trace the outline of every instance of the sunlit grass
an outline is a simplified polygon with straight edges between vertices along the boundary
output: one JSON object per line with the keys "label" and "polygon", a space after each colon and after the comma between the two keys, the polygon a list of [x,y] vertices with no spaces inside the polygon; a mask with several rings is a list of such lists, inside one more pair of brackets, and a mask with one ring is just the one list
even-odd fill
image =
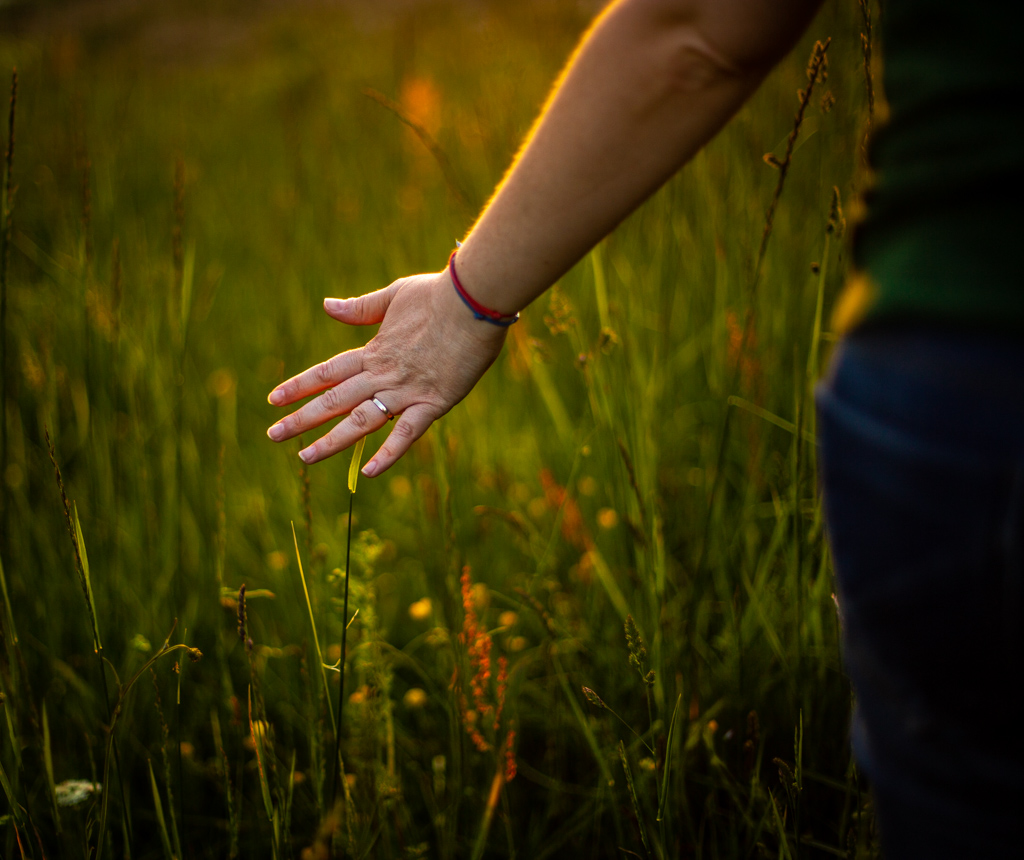
{"label": "sunlit grass", "polygon": [[[865,92],[857,9],[831,5],[735,123],[526,314],[483,383],[392,471],[349,492],[347,454],[301,473],[297,445],[274,447],[263,431],[275,419],[265,394],[284,377],[368,337],[321,314],[323,296],[365,293],[409,272],[440,268],[510,158],[587,17],[573,4],[428,5],[391,17],[318,8],[213,17],[184,5],[67,31],[31,26],[0,38],[0,69],[20,68],[7,303],[8,358],[3,508],[0,771],[3,856],[78,856],[104,832],[109,856],[310,857],[635,856],[868,856],[873,839],[869,807],[847,753],[849,690],[840,670],[831,572],[815,483],[811,386],[828,356],[830,307],[846,271],[839,210],[855,193]],[[767,212],[784,158],[813,42],[830,36],[828,77],[814,84],[753,290]],[[366,90],[382,93],[419,125],[447,158],[450,176],[416,134]],[[332,811],[336,714],[341,719],[342,803]],[[67,493],[71,534],[46,445],[48,430]],[[69,779],[104,787],[60,806]],[[344,711],[336,701],[345,622],[358,612],[346,633]],[[156,659],[201,650],[200,662]]]}

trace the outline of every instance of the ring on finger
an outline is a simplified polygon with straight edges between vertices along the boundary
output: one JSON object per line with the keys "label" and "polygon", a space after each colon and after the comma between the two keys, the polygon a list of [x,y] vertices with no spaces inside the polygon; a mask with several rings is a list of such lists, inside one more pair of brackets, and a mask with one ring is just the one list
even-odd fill
{"label": "ring on finger", "polygon": [[393,420],[395,416],[389,408],[375,395],[370,401],[387,417],[388,420]]}

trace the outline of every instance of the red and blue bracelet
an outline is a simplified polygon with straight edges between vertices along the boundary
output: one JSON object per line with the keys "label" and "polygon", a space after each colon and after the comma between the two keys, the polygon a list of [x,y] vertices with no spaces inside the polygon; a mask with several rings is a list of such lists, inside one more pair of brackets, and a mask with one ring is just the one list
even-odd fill
{"label": "red and blue bracelet", "polygon": [[448,268],[456,293],[471,311],[476,319],[485,321],[501,327],[508,327],[519,319],[520,314],[503,314],[499,312],[485,307],[470,296],[462,285],[457,275],[455,265],[455,258],[458,248],[451,253],[448,264]]}

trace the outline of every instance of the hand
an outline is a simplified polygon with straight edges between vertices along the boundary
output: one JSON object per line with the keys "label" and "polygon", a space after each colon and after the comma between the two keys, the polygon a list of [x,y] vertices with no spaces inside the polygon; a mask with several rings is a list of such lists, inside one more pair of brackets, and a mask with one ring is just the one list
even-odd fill
{"label": "hand", "polygon": [[362,470],[368,478],[383,472],[401,457],[430,425],[463,399],[499,354],[507,331],[474,318],[455,292],[447,270],[439,273],[405,277],[378,291],[350,299],[325,299],[324,310],[336,320],[352,325],[381,324],[378,332],[364,347],[344,352],[289,379],[273,390],[268,398],[271,404],[285,407],[313,394],[320,394],[269,428],[268,437],[277,442],[288,440],[343,414],[348,416],[298,455],[309,465],[340,452],[386,424],[389,418],[372,402],[374,396],[398,417],[389,437]]}

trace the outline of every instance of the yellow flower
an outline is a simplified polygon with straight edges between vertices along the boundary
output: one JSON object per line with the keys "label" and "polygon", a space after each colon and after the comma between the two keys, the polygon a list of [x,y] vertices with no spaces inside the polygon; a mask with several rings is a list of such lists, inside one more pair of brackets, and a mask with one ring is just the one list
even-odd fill
{"label": "yellow flower", "polygon": [[430,598],[425,597],[409,605],[408,611],[410,618],[416,621],[422,621],[428,619],[432,612],[432,603]]}
{"label": "yellow flower", "polygon": [[409,689],[403,697],[403,704],[410,709],[422,708],[427,702],[427,694],[423,689],[414,687]]}

